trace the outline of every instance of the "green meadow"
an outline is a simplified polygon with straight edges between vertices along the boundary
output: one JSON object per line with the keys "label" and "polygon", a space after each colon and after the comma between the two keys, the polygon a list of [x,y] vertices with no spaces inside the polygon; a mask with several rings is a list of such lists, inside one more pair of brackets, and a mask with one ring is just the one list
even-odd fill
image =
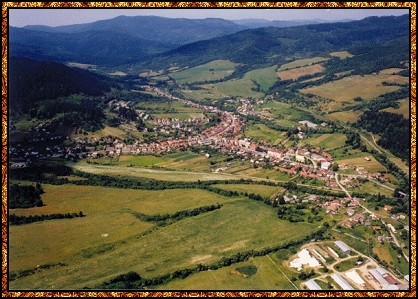
{"label": "green meadow", "polygon": [[[87,217],[72,219],[46,221],[20,226],[12,226],[10,233],[10,266],[12,271],[28,269],[47,263],[62,262],[67,266],[50,268],[22,278],[11,281],[11,288],[50,289],[79,289],[87,286],[92,287],[123,273],[134,270],[143,277],[150,278],[184,268],[218,261],[223,257],[251,249],[260,249],[300,238],[312,231],[316,227],[306,223],[291,223],[277,219],[274,209],[254,200],[237,198],[229,198],[198,190],[171,190],[154,192],[125,190],[97,187],[61,186],[46,186],[44,195],[46,206],[25,212],[34,213],[45,207],[45,213],[68,210],[82,210]],[[218,203],[222,205],[220,209],[184,219],[163,227],[157,227],[150,231],[152,224],[143,222],[131,215],[134,210],[142,213],[157,214],[178,211],[195,206],[202,206],[210,203]],[[51,253],[45,256],[45,251]]]}

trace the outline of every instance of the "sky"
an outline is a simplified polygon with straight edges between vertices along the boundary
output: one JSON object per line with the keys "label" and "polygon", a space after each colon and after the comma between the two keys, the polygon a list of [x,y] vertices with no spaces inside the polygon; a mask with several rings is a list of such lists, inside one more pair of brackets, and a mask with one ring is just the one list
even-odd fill
{"label": "sky", "polygon": [[397,16],[410,13],[408,9],[400,8],[390,9],[386,8],[380,9],[356,9],[352,8],[346,9],[319,9],[315,8],[307,9],[237,9],[233,8],[215,9],[179,9],[175,8],[165,9],[143,9],[139,8],[125,9],[109,9],[105,8],[101,9],[55,9],[45,8],[37,9],[9,8],[9,26],[22,27],[29,25],[40,25],[55,26],[86,23],[113,18],[122,15],[128,16],[151,15],[173,18],[188,18],[193,19],[216,18],[220,18],[232,20],[253,18],[271,20],[295,20],[318,19],[333,21],[348,19],[357,20],[370,16],[381,16],[392,15]]}

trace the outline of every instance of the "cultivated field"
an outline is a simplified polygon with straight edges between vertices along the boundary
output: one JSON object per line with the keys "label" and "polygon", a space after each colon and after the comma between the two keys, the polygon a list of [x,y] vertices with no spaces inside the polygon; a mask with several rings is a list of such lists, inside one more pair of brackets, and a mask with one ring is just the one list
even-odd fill
{"label": "cultivated field", "polygon": [[[94,228],[100,231],[98,239],[102,238],[100,234],[105,233],[111,228],[112,219],[124,223],[123,229],[135,235],[113,243],[104,241],[102,246],[90,248],[86,251],[74,254],[67,258],[58,259],[67,263],[67,266],[52,268],[11,282],[11,287],[38,289],[61,288],[70,289],[88,286],[92,287],[119,274],[125,273],[129,271],[136,271],[143,277],[153,277],[202,263],[209,263],[219,261],[221,257],[252,249],[260,249],[300,238],[310,233],[315,226],[305,223],[294,224],[279,220],[275,214],[275,210],[261,203],[248,199],[234,199],[229,201],[224,197],[223,205],[220,209],[193,217],[189,217],[182,220],[140,236],[137,229],[131,227],[137,223],[144,224],[133,218],[127,220],[116,211],[125,210],[127,215],[131,211],[123,205],[114,205],[106,210],[108,222]],[[18,240],[11,239],[12,244],[22,244],[26,243],[32,245],[26,255],[33,257],[26,262],[33,267],[38,263],[36,255],[45,256],[45,252],[49,252],[49,248],[43,247],[51,241],[44,243],[39,243],[40,249],[34,249],[33,244],[36,240],[28,242],[29,237],[36,238],[38,234],[27,234],[23,240],[21,234],[16,233]],[[69,240],[57,246],[63,246],[67,243],[72,243],[71,239],[64,229],[56,233]],[[17,246],[12,248],[16,255],[11,259],[11,263],[21,255],[17,254],[18,250]],[[80,220],[88,224],[89,214]],[[49,231],[47,227],[43,231],[44,237],[52,238],[45,233]],[[77,220],[68,220],[69,225]],[[167,195],[166,200],[171,200]],[[106,244],[106,250],[102,247]],[[218,198],[216,202],[222,200]]]}
{"label": "cultivated field", "polygon": [[403,115],[406,119],[409,119],[411,114],[410,111],[410,103],[408,99],[404,99],[397,102],[399,103],[399,108],[387,108],[382,110],[385,111],[389,112]]}
{"label": "cultivated field", "polygon": [[257,82],[260,86],[263,91],[267,91],[277,80],[276,71],[277,67],[275,66],[265,68],[257,69],[250,71],[245,74],[243,79],[248,80],[253,80]]}
{"label": "cultivated field", "polygon": [[314,146],[318,146],[326,150],[328,150],[338,148],[344,146],[347,139],[345,134],[336,133],[334,134],[322,134],[318,136],[316,136],[312,138],[304,139],[303,142],[305,144],[309,144]]}
{"label": "cultivated field", "polygon": [[[165,290],[251,290],[295,290],[295,288],[288,279],[285,274],[281,271],[284,267],[278,264],[268,256],[256,257],[244,262],[238,263],[227,267],[212,271],[201,272],[188,277],[185,279],[177,279],[165,285],[161,285],[156,289]],[[235,269],[242,268],[252,266],[256,268],[256,273],[250,276],[243,274]]]}
{"label": "cultivated field", "polygon": [[281,65],[279,69],[277,70],[281,71],[310,65],[322,62],[329,60],[329,58],[321,57],[312,57],[314,58],[301,59],[297,60]]}
{"label": "cultivated field", "polygon": [[322,65],[318,64],[313,64],[315,65],[311,65],[297,68],[295,68],[277,72],[278,77],[282,80],[296,80],[300,77],[307,75],[310,75],[322,72],[326,69]]}
{"label": "cultivated field", "polygon": [[[381,164],[371,155],[366,153],[363,153],[357,157],[352,157],[344,159],[336,159],[336,161],[339,165],[344,164],[351,166],[362,167],[369,172],[372,173],[384,171],[387,169]],[[370,161],[366,161],[365,158],[366,157],[370,158]]]}
{"label": "cultivated field", "polygon": [[191,171],[178,171],[170,170],[152,169],[132,167],[113,165],[114,166],[89,164],[83,162],[79,162],[73,165],[72,165],[74,169],[95,174],[112,175],[122,177],[140,177],[160,180],[165,181],[192,181],[190,182],[201,180],[231,180],[245,178],[251,178],[250,176],[242,175],[236,175],[224,173],[195,172]]}
{"label": "cultivated field", "polygon": [[266,179],[271,180],[283,181],[287,181],[292,177],[289,175],[272,169],[254,168],[249,168],[247,169],[242,171],[236,172],[236,175],[247,177]]}
{"label": "cultivated field", "polygon": [[396,79],[402,82],[404,77],[393,75],[380,75],[366,75],[362,76],[358,75],[347,77],[321,85],[302,89],[301,92],[307,94],[312,94],[339,102],[356,103],[352,100],[357,97],[360,97],[365,100],[371,100],[382,94],[395,91],[399,89],[399,86],[386,86],[381,83],[391,81]]}
{"label": "cultivated field", "polygon": [[249,128],[245,130],[244,135],[249,138],[253,138],[253,139],[267,142],[273,144],[277,144],[287,138],[286,133],[287,132],[279,132],[269,128],[266,125],[262,124],[254,124],[249,127]]}
{"label": "cultivated field", "polygon": [[336,51],[338,52],[333,52],[329,53],[330,56],[337,57],[341,59],[349,58],[355,56],[351,54],[347,51]]}
{"label": "cultivated field", "polygon": [[146,155],[123,155],[111,159],[107,158],[94,159],[88,160],[96,164],[107,165],[114,165],[132,167],[151,167],[155,166],[169,170],[177,170],[210,171],[210,161],[216,162],[223,157],[221,156],[210,157],[209,159],[202,155],[191,152],[177,152],[179,153],[167,154],[162,156]]}
{"label": "cultivated field", "polygon": [[218,80],[222,79],[229,75],[233,73],[237,65],[237,64],[232,62],[228,60],[216,60],[205,64],[201,65],[188,69],[176,72],[171,73],[170,76],[179,84],[191,83],[207,81]]}
{"label": "cultivated field", "polygon": [[340,121],[353,123],[357,121],[359,118],[361,114],[361,112],[357,111],[342,111],[340,112],[336,112],[328,114],[325,115],[325,117],[334,121]]}
{"label": "cultivated field", "polygon": [[372,182],[368,181],[370,182],[367,182],[358,187],[350,189],[350,191],[362,193],[375,194],[380,194],[385,196],[392,197],[394,192],[392,190],[388,189],[376,184],[377,183]]}
{"label": "cultivated field", "polygon": [[271,117],[275,119],[275,122],[281,125],[286,126],[292,126],[297,125],[297,121],[304,120],[310,115],[308,113],[302,110],[292,106],[286,103],[275,101],[268,101],[263,104],[255,108],[256,110],[261,111],[266,115]]}

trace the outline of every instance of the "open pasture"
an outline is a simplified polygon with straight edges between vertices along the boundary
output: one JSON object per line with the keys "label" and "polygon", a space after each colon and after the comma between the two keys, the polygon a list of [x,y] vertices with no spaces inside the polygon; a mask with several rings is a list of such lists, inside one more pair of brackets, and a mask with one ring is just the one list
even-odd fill
{"label": "open pasture", "polygon": [[73,165],[74,169],[94,174],[107,175],[112,175],[122,177],[140,177],[160,180],[165,181],[191,181],[206,180],[230,180],[243,178],[241,176],[222,173],[197,172],[189,171],[181,171],[143,168],[114,165],[113,166],[103,165],[88,164],[84,162],[79,162]]}
{"label": "open pasture", "polygon": [[318,146],[326,150],[328,150],[338,148],[344,146],[345,144],[346,139],[347,139],[345,134],[336,133],[334,134],[323,134],[314,136],[314,137],[303,140],[304,145],[305,144],[309,144],[314,146]]}
{"label": "open pasture", "polygon": [[341,59],[344,59],[353,57],[354,55],[351,54],[347,51],[335,51],[337,52],[333,52],[329,53],[330,56],[337,57]]}
{"label": "open pasture", "polygon": [[287,138],[286,133],[287,132],[282,132],[276,131],[267,127],[266,125],[262,124],[255,124],[250,126],[245,130],[244,135],[249,138],[256,140],[264,141],[273,144],[277,144],[281,142],[283,140]]}
{"label": "open pasture", "polygon": [[277,73],[278,77],[282,80],[296,80],[301,77],[306,75],[310,75],[322,72],[326,69],[322,65],[318,64],[312,64],[314,65],[310,65],[302,67],[296,68],[280,71]]}
{"label": "open pasture", "polygon": [[329,60],[329,58],[321,57],[312,57],[314,58],[301,59],[295,60],[291,62],[281,65],[279,69],[277,70],[281,71],[307,66],[322,62]]}
{"label": "open pasture", "polygon": [[[353,98],[360,97],[364,100],[372,100],[380,95],[398,90],[399,86],[389,86],[383,85],[383,82],[387,82],[387,79],[394,80],[395,75],[384,75],[381,74],[377,75],[366,75],[362,76],[358,75],[351,76],[317,86],[310,87],[302,89],[301,92],[307,94],[312,94],[339,102],[346,102],[354,104],[355,102]],[[399,80],[403,80],[401,76],[397,76]]]}
{"label": "open pasture", "polygon": [[[84,257],[80,254],[64,260],[69,266],[50,269],[13,281],[11,287],[38,289],[62,288],[71,289],[93,286],[118,275],[130,271],[135,271],[144,277],[153,277],[171,272],[175,270],[218,261],[224,256],[230,256],[236,253],[253,249],[260,249],[304,237],[317,227],[306,223],[291,223],[277,219],[274,209],[252,199],[236,199],[225,203],[221,209],[191,217],[160,228],[142,236],[126,238],[107,251],[92,250],[92,256]],[[45,250],[40,250],[37,254],[45,255]],[[31,266],[37,262],[31,261]],[[132,233],[139,233],[134,229]],[[32,257],[37,256],[34,251]],[[88,221],[86,216],[83,220]],[[129,226],[124,228],[129,230]]]}
{"label": "open pasture", "polygon": [[208,63],[187,69],[171,73],[170,76],[179,84],[191,83],[208,81],[219,80],[224,78],[229,75],[233,73],[237,65],[237,64],[232,62],[228,60],[215,60]]}
{"label": "open pasture", "polygon": [[[295,288],[289,281],[285,274],[280,271],[283,267],[276,264],[267,256],[251,258],[247,261],[239,263],[223,268],[216,270],[211,270],[195,274],[184,279],[173,280],[167,284],[160,286],[156,289],[163,290],[227,290],[295,290]],[[248,267],[256,267],[256,273],[250,276],[240,273],[236,269]]]}
{"label": "open pasture", "polygon": [[[386,168],[375,159],[372,155],[366,153],[362,153],[355,157],[351,157],[343,159],[337,159],[336,161],[339,165],[344,164],[351,166],[362,167],[366,170],[371,173],[381,172],[386,170]],[[365,160],[366,156],[367,157],[371,160],[369,161]]]}
{"label": "open pasture", "polygon": [[398,100],[399,106],[399,108],[394,108],[390,107],[390,108],[383,109],[383,111],[389,112],[397,114],[400,114],[407,119],[409,119],[411,114],[410,111],[410,103],[408,99],[403,99],[399,101]]}

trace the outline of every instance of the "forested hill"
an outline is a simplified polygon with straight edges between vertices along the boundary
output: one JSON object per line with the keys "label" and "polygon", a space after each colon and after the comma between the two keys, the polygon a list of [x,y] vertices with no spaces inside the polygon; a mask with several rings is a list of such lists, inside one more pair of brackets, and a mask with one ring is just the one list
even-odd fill
{"label": "forested hill", "polygon": [[28,30],[20,28],[11,27],[9,30],[10,52],[12,56],[17,56],[35,59],[42,59],[60,62],[67,62],[71,61],[83,63],[110,66],[136,62],[151,54],[161,53],[173,48],[173,45],[156,41],[148,40],[120,32],[92,31],[77,33],[66,33],[44,32]]}
{"label": "forested hill", "polygon": [[79,93],[83,93],[89,95],[99,95],[109,90],[111,83],[104,77],[81,69],[68,67],[59,63],[43,61],[37,61],[26,58],[20,58],[12,57],[9,61],[9,101],[11,109],[18,109],[24,112],[36,102],[41,100],[52,99],[63,96]]}
{"label": "forested hill", "polygon": [[26,26],[25,29],[35,30],[39,31],[61,33],[78,33],[94,31],[114,32],[128,34],[140,38],[179,46],[189,43],[225,35],[237,32],[247,28],[231,21],[218,18],[195,19],[177,18],[168,18],[153,16],[120,16],[107,20],[102,20],[91,23],[55,27],[41,26]]}
{"label": "forested hill", "polygon": [[286,28],[279,28],[271,27],[246,30],[230,35],[189,44],[153,57],[144,62],[137,64],[136,67],[141,68],[159,69],[174,65],[181,66],[193,66],[219,59],[225,59],[251,66],[264,66],[282,63],[285,57],[297,58],[317,55],[332,51],[374,44],[387,44],[409,39],[409,19],[408,15],[397,17],[371,17],[358,21],[328,24],[320,24]]}

